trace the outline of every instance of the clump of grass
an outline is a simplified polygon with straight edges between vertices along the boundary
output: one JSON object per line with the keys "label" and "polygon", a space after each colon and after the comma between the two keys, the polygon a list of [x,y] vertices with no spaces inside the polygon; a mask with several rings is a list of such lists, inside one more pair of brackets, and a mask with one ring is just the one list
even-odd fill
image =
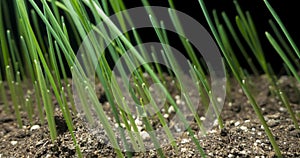
{"label": "clump of grass", "polygon": [[[133,100],[137,105],[138,117],[140,117],[160,157],[165,157],[162,147],[156,136],[147,113],[146,105],[155,110],[159,121],[171,145],[177,150],[176,138],[172,134],[167,122],[149,89],[150,81],[143,75],[147,73],[153,81],[160,85],[160,89],[166,98],[167,105],[163,105],[165,109],[172,107],[186,128],[190,137],[196,145],[201,156],[205,158],[205,153],[179,106],[166,88],[167,82],[161,67],[157,62],[144,64],[146,60],[158,61],[158,56],[156,52],[161,52],[163,60],[170,66],[169,75],[174,78],[183,76],[179,64],[171,53],[165,53],[173,51],[169,45],[169,39],[163,21],[159,21],[151,9],[146,9],[160,43],[164,43],[161,50],[155,50],[153,45],[150,52],[145,48],[138,32],[133,26],[131,17],[124,11],[125,16],[117,16],[120,28],[108,18],[110,14],[109,5],[113,10],[113,14],[126,9],[123,1],[119,0],[114,3],[106,1],[99,2],[91,0],[76,1],[62,0],[41,0],[42,8],[38,6],[34,0],[28,0],[28,4],[21,0],[17,0],[12,3],[15,10],[15,17],[10,17],[7,13],[6,1],[0,1],[0,35],[1,51],[0,96],[4,104],[5,111],[9,114],[11,105],[16,117],[19,128],[23,125],[20,111],[25,111],[32,124],[34,116],[34,110],[38,110],[38,116],[42,125],[47,120],[51,139],[53,143],[57,137],[55,121],[54,122],[55,108],[51,100],[53,96],[57,101],[75,145],[78,156],[82,157],[74,132],[71,113],[83,112],[91,125],[100,120],[107,135],[118,157],[132,157],[132,151],[145,151],[146,147],[137,124],[126,99],[128,95],[132,95]],[[273,95],[278,96],[287,108],[296,128],[299,129],[297,119],[283,91],[279,88],[272,69],[267,62],[255,26],[255,22],[252,18],[250,12],[244,12],[236,0],[233,1],[237,11],[235,24],[239,30],[234,30],[233,24],[224,11],[221,13],[225,26],[218,17],[217,11],[213,10],[213,23],[203,1],[199,0],[200,5],[216,41],[224,56],[224,63],[229,67],[225,71],[233,74],[247,96],[269,139],[277,156],[282,157],[281,152],[275,139],[266,122],[251,90],[249,74],[241,67],[233,49],[233,44],[237,45],[255,75],[259,75],[258,68],[253,64],[254,60],[258,61],[260,67],[268,77]],[[189,74],[195,84],[203,105],[207,111],[210,101],[213,107],[212,115],[220,115],[217,98],[212,91],[204,64],[198,58],[189,41],[183,36],[178,36],[191,60],[188,62],[190,70]],[[270,33],[266,32],[266,36],[283,60],[288,70],[300,82],[298,73],[300,53],[298,49],[280,19],[267,0],[263,0],[266,4],[285,36],[288,42],[285,41],[276,25],[270,20],[270,24],[280,44],[273,37]],[[122,80],[126,81],[127,75],[125,69],[132,69],[137,65],[142,65],[132,72],[133,84],[124,86],[129,94],[123,94],[122,85],[117,84],[118,79],[109,65],[109,62],[105,55],[99,56],[96,51],[105,48],[106,41],[112,42],[106,49],[116,63],[120,57],[123,57],[125,65],[117,67]],[[117,132],[120,136],[121,142],[116,138],[115,130],[106,116],[101,104],[98,99],[93,86],[95,80],[92,76],[94,72],[104,88],[114,119],[118,125]],[[181,93],[188,109],[193,113],[194,118],[202,133],[206,134],[203,124],[191,98],[188,94],[187,87],[180,87],[184,83],[179,79],[175,86]],[[78,47],[83,39],[89,37],[91,43],[81,49],[90,53],[76,55],[71,43],[70,34],[75,37]],[[177,15],[170,9],[169,14],[174,27],[180,35],[184,35],[184,31]],[[10,18],[16,18],[17,30],[16,36],[11,34],[11,24],[2,23]],[[81,111],[76,108],[73,96],[75,92],[80,101]],[[133,36],[120,33],[127,28],[126,23],[132,28]],[[98,28],[91,19],[98,23],[103,22],[110,30]],[[39,29],[39,19],[46,27],[46,36]],[[6,91],[6,83],[10,92],[12,103],[9,103]],[[217,117],[220,129],[224,128],[222,117]],[[246,48],[248,46],[256,59],[251,59]],[[67,72],[72,72],[73,83],[69,82]],[[176,9],[173,1],[169,0],[169,8]],[[28,96],[24,98],[24,88],[32,90],[28,92]],[[149,5],[148,0],[142,0],[143,5]],[[120,150],[121,146],[125,146],[125,154]],[[91,31],[95,32],[96,36],[89,36]],[[293,58],[298,57],[297,60],[290,61],[288,57]],[[242,45],[242,39],[246,41],[246,46]],[[21,47],[17,47],[16,41],[20,42]],[[229,34],[233,37],[234,41],[230,41]],[[33,10],[28,10],[28,5],[32,6]],[[131,54],[126,54],[127,50],[131,50]],[[131,140],[125,140],[128,134]],[[137,47],[133,47],[133,43],[137,43]],[[87,14],[88,8],[92,15]]]}

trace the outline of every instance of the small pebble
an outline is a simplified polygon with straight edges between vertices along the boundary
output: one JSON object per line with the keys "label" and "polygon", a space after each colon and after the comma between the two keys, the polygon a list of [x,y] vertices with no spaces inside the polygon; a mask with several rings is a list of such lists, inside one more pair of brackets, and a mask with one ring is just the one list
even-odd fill
{"label": "small pebble", "polygon": [[268,115],[268,118],[273,119],[279,119],[280,117],[280,113],[276,113],[272,115]]}
{"label": "small pebble", "polygon": [[240,124],[240,122],[238,121],[234,123],[235,126],[239,126]]}
{"label": "small pebble", "polygon": [[256,133],[260,136],[263,134],[260,132]]}
{"label": "small pebble", "polygon": [[142,126],[143,122],[141,121],[137,118],[136,120],[135,118],[135,124],[138,126]]}
{"label": "small pebble", "polygon": [[169,114],[175,112],[175,110],[173,106],[171,106],[168,108],[168,112]]}
{"label": "small pebble", "polygon": [[148,133],[144,131],[143,131],[141,132],[140,133],[140,134],[143,140],[149,140],[150,139],[150,135]]}
{"label": "small pebble", "polygon": [[120,123],[122,128],[125,128],[126,127],[124,123]]}
{"label": "small pebble", "polygon": [[287,110],[286,109],[282,107],[281,108],[280,106],[279,111],[283,112]]}
{"label": "small pebble", "polygon": [[15,141],[12,141],[10,143],[13,145],[15,145],[19,142]]}
{"label": "small pebble", "polygon": [[217,97],[217,101],[220,103],[224,100],[220,97]]}
{"label": "small pebble", "polygon": [[169,114],[164,114],[163,117],[167,119],[168,117],[169,119]]}
{"label": "small pebble", "polygon": [[257,139],[256,142],[257,143],[261,143],[261,140]]}
{"label": "small pebble", "polygon": [[50,158],[51,156],[52,155],[48,154],[47,153],[46,158]]}
{"label": "small pebble", "polygon": [[274,127],[280,124],[279,123],[279,122],[273,119],[271,119],[267,121],[267,123],[270,127]]}
{"label": "small pebble", "polygon": [[40,126],[38,125],[33,125],[30,129],[30,131],[36,130],[40,128]]}
{"label": "small pebble", "polygon": [[218,121],[219,120],[215,120],[213,124],[213,126],[217,126],[219,124]]}
{"label": "small pebble", "polygon": [[244,131],[247,131],[248,128],[245,126],[241,126],[240,129]]}
{"label": "small pebble", "polygon": [[184,144],[190,142],[188,141],[190,140],[185,138],[181,140],[181,144]]}
{"label": "small pebble", "polygon": [[293,131],[295,128],[295,126],[293,125],[289,125],[287,129],[290,131]]}
{"label": "small pebble", "polygon": [[182,131],[180,127],[176,124],[175,123],[174,127],[176,131],[177,132],[181,132]]}
{"label": "small pebble", "polygon": [[187,148],[181,148],[181,152],[186,152],[187,150]]}
{"label": "small pebble", "polygon": [[41,145],[45,142],[42,141],[39,141],[36,143],[36,147]]}

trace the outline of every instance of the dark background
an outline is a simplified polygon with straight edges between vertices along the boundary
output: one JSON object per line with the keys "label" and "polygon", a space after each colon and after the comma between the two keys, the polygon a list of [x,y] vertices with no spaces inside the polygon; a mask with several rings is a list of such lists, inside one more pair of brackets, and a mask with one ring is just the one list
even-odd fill
{"label": "dark background", "polygon": [[[281,58],[277,54],[265,36],[265,31],[269,31],[273,36],[274,34],[268,22],[269,19],[271,19],[275,22],[272,16],[269,12],[263,0],[237,0],[244,12],[245,11],[249,11],[252,16],[254,22],[264,51],[266,54],[266,60],[270,62],[276,74],[280,75],[284,73],[284,71]],[[280,17],[292,37],[297,45],[299,45],[300,35],[300,30],[299,32],[300,25],[296,22],[300,19],[299,16],[300,14],[299,5],[297,5],[297,1],[288,0],[284,1],[280,0],[269,0],[269,2],[275,10]],[[191,16],[201,23],[210,33],[210,30],[203,14],[198,0],[174,0],[174,4],[177,10],[181,11]],[[221,18],[220,12],[225,11],[234,25],[235,25],[235,17],[237,13],[235,6],[232,0],[204,0],[204,1],[212,18],[212,10],[215,9],[217,10],[220,20]],[[125,5],[129,8],[140,6],[143,4],[138,0],[125,0]],[[154,0],[149,0],[150,5],[168,7],[168,1],[166,0],[162,1]],[[240,62],[242,66],[249,70],[249,68],[242,55],[237,55],[241,62]],[[237,48],[234,48],[236,53],[240,54]],[[254,58],[249,49],[250,56]],[[144,36],[151,36],[149,33]],[[181,45],[175,42],[174,45]],[[224,24],[222,20],[220,21]],[[236,27],[237,33],[238,31]]]}
{"label": "dark background", "polygon": [[[264,51],[266,54],[266,58],[271,64],[274,70],[278,74],[282,74],[283,70],[282,61],[269,43],[265,36],[265,31],[269,31],[274,35],[270,26],[267,21],[272,18],[272,17],[264,3],[263,0],[239,0],[238,2],[244,11],[248,10],[251,14],[260,38]],[[296,24],[299,19],[300,11],[296,1],[288,0],[284,1],[280,0],[269,0],[269,1],[277,13],[281,18],[290,34],[294,40],[299,46],[300,34],[299,28],[300,24]],[[210,32],[210,30],[205,19],[199,4],[198,0],[174,0],[174,2],[176,9],[185,13],[196,19],[198,21]],[[235,17],[237,14],[235,7],[232,0],[204,0],[208,10],[211,13],[213,9],[217,10],[219,14],[219,18],[221,19],[220,12],[225,11],[235,26]],[[153,30],[144,30],[138,30],[144,42],[156,40],[155,33]],[[136,7],[143,6],[140,0],[123,0],[127,8],[131,8]],[[167,0],[149,0],[150,5],[157,6],[169,7]],[[172,40],[171,45],[176,48],[180,51],[184,50],[179,40]],[[246,62],[244,62],[244,58],[240,55],[238,55],[241,64],[244,68],[249,69]],[[12,15],[14,11],[11,5],[11,1],[6,1],[9,5]],[[42,32],[46,29],[42,21],[40,24],[41,26],[40,28]],[[9,21],[13,27],[15,18]],[[171,33],[170,33],[171,38],[177,36]],[[74,50],[78,49],[78,46],[74,45]],[[28,9],[32,9],[29,3],[28,5]],[[236,48],[236,54],[240,54]],[[254,58],[254,56],[250,54],[250,56]],[[16,28],[9,28],[13,30]],[[72,37],[71,33],[69,37]],[[17,39],[20,36],[16,36]],[[247,52],[251,53],[250,50]],[[109,1],[112,2],[113,0]]]}

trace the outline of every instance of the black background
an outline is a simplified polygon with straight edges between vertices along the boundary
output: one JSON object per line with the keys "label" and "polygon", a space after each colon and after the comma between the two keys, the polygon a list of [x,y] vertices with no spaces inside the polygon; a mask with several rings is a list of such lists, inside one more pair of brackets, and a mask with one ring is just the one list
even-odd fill
{"label": "black background", "polygon": [[[274,70],[277,74],[282,74],[284,69],[283,68],[281,58],[277,54],[265,36],[265,31],[269,31],[273,36],[274,34],[268,22],[269,19],[271,19],[275,22],[272,16],[268,10],[263,0],[239,0],[238,2],[243,10],[244,11],[249,11],[252,16],[254,22],[264,51],[266,55],[266,59],[272,66]],[[298,24],[300,12],[299,5],[297,5],[297,1],[287,0],[288,1],[276,0],[269,0],[269,2],[275,10],[280,17],[296,44],[299,45],[300,35],[300,24]],[[198,21],[210,32],[210,30],[203,14],[198,0],[174,0],[174,4],[176,9],[185,13],[196,19]],[[212,18],[212,10],[215,9],[217,10],[220,20],[221,18],[220,12],[225,11],[234,25],[235,25],[235,17],[237,13],[235,6],[232,0],[204,0],[204,1]],[[143,5],[139,0],[125,0],[124,2],[127,8],[131,8]],[[166,0],[162,1],[154,0],[149,0],[150,5],[168,7],[168,1]],[[242,66],[249,70],[249,68],[242,55],[236,55],[239,59]],[[248,51],[250,56],[254,58],[249,49]],[[237,48],[235,48],[237,54],[240,54]],[[150,34],[146,34],[147,37],[151,36]],[[174,43],[176,44],[181,45],[178,43]],[[238,31],[236,27],[237,33]]]}
{"label": "black background", "polygon": [[[265,36],[265,31],[268,31],[274,35],[270,26],[267,21],[272,18],[272,17],[264,3],[263,0],[239,0],[238,2],[244,11],[250,11],[263,47],[265,53],[267,61],[271,63],[275,72],[279,74],[283,71],[282,61],[269,43]],[[300,11],[296,1],[288,0],[284,1],[280,0],[269,0],[269,1],[277,13],[281,18],[290,34],[294,40],[299,46],[300,32],[299,30],[300,24],[297,23],[299,20]],[[180,11],[185,13],[194,18],[198,21],[210,32],[210,30],[205,19],[199,4],[198,0],[174,0],[175,8]],[[213,9],[216,9],[219,14],[219,18],[221,12],[225,11],[235,26],[235,17],[237,14],[235,7],[232,0],[204,0],[208,10],[211,13]],[[148,30],[142,30],[141,34],[143,41],[150,41],[156,38],[155,33]],[[127,8],[132,8],[136,7],[143,6],[140,0],[124,0],[124,4],[125,4]],[[169,7],[167,0],[149,0],[150,5],[157,6]],[[175,40],[171,42],[171,45],[181,51],[183,49],[179,41]],[[241,65],[247,69],[249,69],[246,62],[245,62],[241,55],[238,55]],[[40,30],[44,33],[45,27],[42,21],[40,24],[41,25]],[[32,8],[28,2],[28,9],[32,9]],[[10,22],[14,26],[14,18]],[[75,53],[78,46],[74,45]],[[235,49],[237,54],[240,54],[237,49]],[[11,9],[12,15],[15,10]],[[9,28],[14,31],[15,28]],[[10,4],[12,2],[6,1]],[[16,36],[18,34],[13,32]],[[169,35],[174,36],[173,33]],[[70,35],[70,36],[72,40],[72,35]],[[250,54],[253,58],[254,56]],[[114,0],[109,1],[113,2]],[[247,52],[251,53],[250,51]]]}

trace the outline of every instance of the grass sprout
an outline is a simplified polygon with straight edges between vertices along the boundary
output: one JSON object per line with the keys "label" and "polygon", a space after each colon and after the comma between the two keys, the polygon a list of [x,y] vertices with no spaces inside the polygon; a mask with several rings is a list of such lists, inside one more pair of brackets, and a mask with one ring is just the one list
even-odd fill
{"label": "grass sprout", "polygon": [[[198,138],[198,134],[193,131],[185,114],[180,108],[182,103],[192,114],[194,120],[203,135],[207,134],[198,109],[195,108],[194,98],[190,95],[189,87],[185,85],[186,75],[190,77],[201,105],[211,115],[216,116],[220,130],[225,127],[224,121],[220,115],[219,100],[213,91],[206,64],[203,58],[197,56],[192,44],[185,36],[185,31],[181,22],[175,11],[175,2],[169,0],[168,14],[180,41],[190,60],[186,62],[190,71],[184,72],[180,69],[183,64],[177,61],[170,44],[172,42],[164,21],[159,21],[158,16],[148,7],[146,9],[150,21],[161,46],[159,49],[152,43],[148,45],[144,44],[140,32],[136,29],[123,0],[108,1],[82,0],[42,0],[38,2],[33,0],[17,0],[11,3],[15,11],[14,16],[9,14],[7,1],[0,1],[0,97],[6,113],[14,113],[18,127],[23,128],[23,111],[32,125],[37,117],[42,125],[47,123],[52,143],[56,140],[58,136],[55,118],[57,110],[61,111],[75,146],[78,157],[83,157],[72,119],[74,115],[85,114],[85,118],[90,125],[97,127],[100,122],[118,158],[127,157],[133,157],[133,151],[145,152],[147,147],[143,136],[148,135],[159,157],[166,157],[163,148],[152,124],[153,115],[164,133],[168,142],[176,151],[180,153],[175,134],[169,126],[167,110],[171,108],[184,126],[186,131],[202,157],[206,156]],[[296,129],[299,129],[298,114],[294,112],[286,94],[280,87],[278,79],[266,57],[255,23],[249,11],[244,11],[237,0],[232,0],[237,13],[233,23],[224,11],[219,18],[217,10],[212,10],[212,19],[203,0],[198,0],[203,13],[215,40],[221,51],[226,74],[227,84],[226,92],[232,101],[230,76],[234,78],[242,88],[263,128],[277,156],[282,157],[280,149],[270,128],[267,124],[252,88],[251,75],[260,76],[260,69],[266,74],[271,87],[270,92],[281,101],[288,112]],[[293,83],[296,93],[300,93],[296,86],[300,83],[299,68],[300,51],[277,14],[268,1],[264,0],[266,6],[277,23],[268,20],[275,37],[268,31],[264,32],[267,39],[282,59],[288,75],[297,79]],[[103,102],[99,101],[94,84],[100,84],[103,89],[106,101],[109,105],[111,116],[107,117]],[[245,59],[251,70],[249,72],[242,67],[236,51],[235,46]],[[172,93],[168,91],[168,85],[173,85],[175,90],[181,93],[181,97],[176,99]],[[114,63],[121,61],[122,65],[116,64],[115,69],[111,69],[111,60],[107,56],[111,57]],[[81,47],[81,43],[88,37],[90,44]],[[116,14],[117,24],[108,17]],[[156,101],[157,97],[165,101],[162,106]],[[141,0],[144,6],[149,6],[149,1]],[[135,105],[136,115],[132,113],[131,107]],[[102,23],[106,27],[98,28],[98,23]],[[167,66],[167,70],[158,62],[162,62]],[[127,70],[132,70],[129,80]],[[119,80],[129,82],[120,85]],[[158,91],[159,96],[150,89]],[[53,103],[54,98],[57,102],[57,106]],[[76,54],[81,51],[89,53]],[[41,30],[41,24],[46,30]],[[255,56],[252,60],[250,53]],[[126,31],[129,27],[131,32]]]}

